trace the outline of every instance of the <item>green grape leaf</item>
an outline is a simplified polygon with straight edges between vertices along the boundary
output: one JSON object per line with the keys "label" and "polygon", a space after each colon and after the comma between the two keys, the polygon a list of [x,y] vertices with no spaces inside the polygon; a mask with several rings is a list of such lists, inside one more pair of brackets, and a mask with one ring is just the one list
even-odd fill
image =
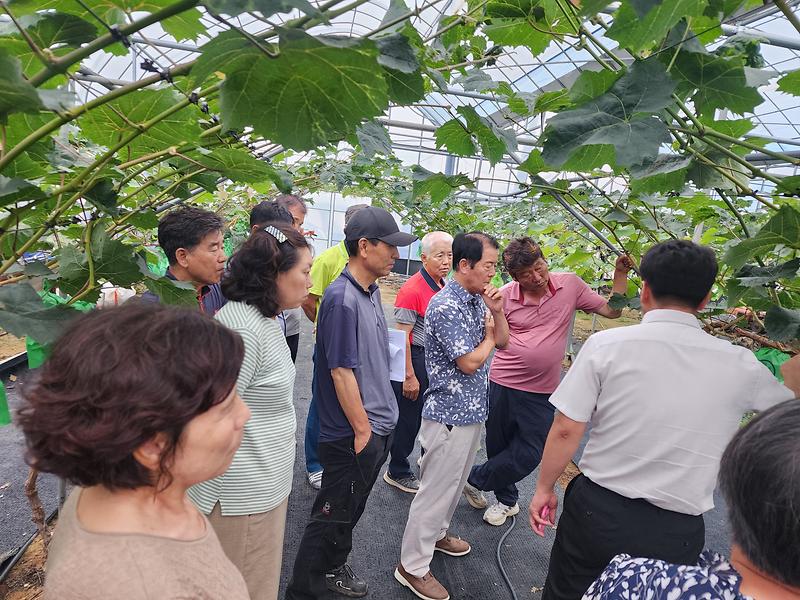
{"label": "green grape leaf", "polygon": [[435,130],[436,148],[445,147],[449,153],[461,156],[468,156],[475,155],[476,151],[476,147],[469,132],[461,121],[457,119],[452,119]]}
{"label": "green grape leaf", "polygon": [[556,112],[573,106],[572,102],[569,98],[569,89],[558,90],[545,92],[539,95],[536,99],[533,112],[536,114],[547,112]]}
{"label": "green grape leaf", "polygon": [[571,24],[564,16],[555,0],[503,0],[488,2],[486,9],[487,23],[483,29],[486,36],[496,44],[503,46],[526,46],[535,57],[545,50],[555,36],[573,31]]}
{"label": "green grape leaf", "polygon": [[586,102],[603,94],[618,80],[622,73],[613,71],[603,70],[599,71],[585,71],[580,74],[569,90],[569,98],[571,102],[577,105]]}
{"label": "green grape leaf", "polygon": [[777,81],[778,89],[783,92],[797,96],[800,96],[800,68],[787,74]]}
{"label": "green grape leaf", "polygon": [[160,24],[163,27],[164,31],[178,41],[188,40],[195,41],[202,35],[206,33],[206,27],[200,20],[202,14],[197,8],[192,8],[179,14],[161,21]]}
{"label": "green grape leaf", "polygon": [[44,260],[38,260],[26,263],[23,269],[25,274],[31,277],[46,277],[54,275],[54,273],[46,264]]}
{"label": "green grape leaf", "polygon": [[371,159],[376,153],[388,156],[392,156],[392,145],[391,138],[386,128],[381,124],[373,120],[361,124],[356,131],[356,137],[365,155]]}
{"label": "green grape leaf", "polygon": [[528,157],[517,168],[531,175],[534,176],[543,171],[547,170],[546,166],[542,158],[541,151],[535,149],[531,151]]}
{"label": "green grape leaf", "polygon": [[606,93],[574,109],[561,112],[549,119],[545,132],[545,141],[543,145],[543,157],[546,163],[555,167],[561,166],[581,147],[601,144],[614,146],[617,166],[629,166],[655,159],[660,145],[670,139],[666,125],[652,114],[670,105],[674,84],[661,64],[652,60],[635,63]]}
{"label": "green grape leaf", "polygon": [[40,199],[45,197],[44,192],[40,189],[26,180],[18,178],[10,178],[0,175],[0,206],[7,206],[22,201],[26,202]]}
{"label": "green grape leaf", "polygon": [[151,208],[146,210],[137,212],[128,219],[128,222],[141,230],[151,230],[157,228],[159,223],[159,219],[156,213]]}
{"label": "green grape leaf", "polygon": [[506,152],[514,152],[516,148],[516,138],[513,132],[501,130],[488,120],[482,117],[470,106],[460,106],[456,111],[466,119],[467,127],[475,137],[484,155],[489,161],[492,166],[501,160]]}
{"label": "green grape leaf", "polygon": [[6,331],[18,337],[29,337],[43,345],[55,341],[69,321],[80,314],[76,309],[62,304],[54,307],[47,307],[39,295],[29,283],[18,283],[0,287],[0,327]]}
{"label": "green grape leaf", "polygon": [[416,165],[412,167],[413,183],[412,199],[415,200],[422,197],[430,196],[432,202],[436,204],[440,203],[461,187],[466,187],[470,188],[474,187],[474,183],[466,175],[460,174],[448,176],[442,173],[434,173]]}
{"label": "green grape leaf", "polygon": [[740,187],[747,187],[750,182],[750,173],[738,163],[725,155],[715,151],[706,151],[705,155],[712,164],[708,164],[698,159],[693,159],[686,176],[699,188],[706,189],[719,189],[735,191]]}
{"label": "green grape leaf", "polygon": [[0,124],[4,124],[8,114],[19,112],[36,112],[43,108],[42,103],[36,89],[24,79],[20,61],[5,49],[0,47]]}
{"label": "green grape leaf", "polygon": [[728,249],[724,256],[723,261],[735,269],[740,269],[752,256],[761,255],[780,245],[791,248],[800,249],[800,210],[784,205],[767,222],[756,235],[751,238],[742,241]]}
{"label": "green grape leaf", "polygon": [[421,99],[425,96],[425,89],[422,74],[418,71],[411,73],[405,73],[386,68],[384,68],[383,73],[388,89],[388,96],[391,101],[400,104],[409,104],[417,101]]}
{"label": "green grape leaf", "polygon": [[166,304],[192,307],[196,307],[198,302],[197,297],[197,291],[192,283],[176,281],[166,277],[158,277],[151,273],[145,276],[144,282],[145,286],[160,299],[162,303]]}
{"label": "green grape leaf", "polygon": [[755,88],[748,86],[743,61],[738,58],[723,58],[710,53],[688,52],[678,52],[671,71],[679,79],[678,94],[685,97],[690,95],[699,113],[713,117],[716,109],[728,109],[737,114],[749,113],[764,100]]}
{"label": "green grape leaf", "polygon": [[245,150],[235,149],[219,148],[208,154],[199,154],[193,158],[207,168],[217,172],[229,179],[245,183],[259,183],[265,181],[271,181],[281,189],[285,188],[282,176],[273,166],[255,157]]}
{"label": "green grape leaf", "polygon": [[[79,120],[82,131],[87,138],[102,146],[111,147],[117,144],[123,138],[137,131],[142,125],[174,107],[181,98],[174,90],[166,88],[157,90],[140,90],[132,92],[84,114]],[[197,121],[197,111],[192,107],[186,107],[163,119],[133,140],[120,154],[121,160],[127,160],[170,147],[198,141],[202,131]]]}
{"label": "green grape leaf", "polygon": [[[109,237],[104,228],[102,222],[98,222],[92,232],[91,248],[96,281],[105,280],[119,286],[128,287],[134,283],[141,281],[142,276],[134,254],[134,248]],[[88,257],[78,248],[71,246],[66,246],[59,251],[59,286],[69,294],[75,294],[82,288],[89,278]]]}
{"label": "green grape leaf", "polygon": [[286,148],[306,150],[343,138],[354,130],[363,120],[382,114],[388,106],[387,84],[377,60],[377,48],[372,41],[334,38],[315,38],[299,30],[282,30],[280,38],[280,54],[276,59],[261,55],[240,68],[227,70],[220,97],[223,126],[229,130],[252,126],[257,133]]}
{"label": "green grape leaf", "polygon": [[631,191],[636,194],[649,194],[661,192],[681,191],[685,185],[687,172],[692,158],[676,155],[668,155],[662,154],[657,156],[655,160],[629,169],[631,177]]}
{"label": "green grape leaf", "polygon": [[766,332],[769,338],[779,342],[790,342],[800,338],[800,310],[794,309],[788,309],[777,306],[772,306],[767,310],[764,322]]}
{"label": "green grape leaf", "polygon": [[500,84],[492,79],[489,74],[479,69],[472,69],[464,75],[458,78],[454,83],[460,84],[465,91],[474,91],[483,92],[489,90],[496,89]]}
{"label": "green grape leaf", "polygon": [[753,265],[745,265],[736,273],[735,278],[741,286],[751,287],[774,282],[783,279],[792,279],[797,277],[800,266],[800,258],[796,258],[783,263],[764,267]]}
{"label": "green grape leaf", "polygon": [[110,215],[115,217],[119,215],[119,211],[117,205],[118,194],[115,190],[114,182],[110,179],[106,178],[99,181],[83,194],[83,197],[95,206]]}
{"label": "green grape leaf", "polygon": [[309,16],[315,16],[319,15],[319,11],[306,0],[204,0],[203,5],[213,13],[218,14],[225,14],[233,16],[252,11],[260,12],[263,16],[268,17],[277,13],[288,13],[295,9],[299,10]]}
{"label": "green grape leaf", "polygon": [[780,182],[777,187],[778,192],[786,194],[800,196],[800,175],[794,175],[792,176],[788,176],[781,178]]}
{"label": "green grape leaf", "polygon": [[[97,37],[98,31],[95,25],[75,15],[55,12],[21,16],[16,20],[39,49],[50,49],[63,46],[76,47],[93,40]],[[10,23],[0,24],[0,36],[8,36],[21,37],[20,32],[14,24]]]}
{"label": "green grape leaf", "polygon": [[216,36],[200,47],[201,53],[197,60],[192,67],[189,75],[193,86],[198,86],[207,80],[212,75],[218,72],[225,73],[233,72],[248,65],[252,61],[261,57],[262,53],[253,43],[236,30],[228,30]]}
{"label": "green grape leaf", "polygon": [[388,34],[374,40],[379,51],[378,58],[378,63],[386,68],[408,74],[413,73],[419,70],[420,64],[415,51],[407,37],[401,33]]}
{"label": "green grape leaf", "polygon": [[[643,18],[639,15],[631,2],[623,2],[621,7],[615,12],[613,24],[607,32],[608,37],[617,41],[621,46],[634,53],[642,51],[663,39],[671,29],[683,18],[701,16],[705,9],[707,3],[703,0],[662,0],[658,2],[646,2],[651,7]],[[640,7],[645,9],[645,3],[640,3]]]}

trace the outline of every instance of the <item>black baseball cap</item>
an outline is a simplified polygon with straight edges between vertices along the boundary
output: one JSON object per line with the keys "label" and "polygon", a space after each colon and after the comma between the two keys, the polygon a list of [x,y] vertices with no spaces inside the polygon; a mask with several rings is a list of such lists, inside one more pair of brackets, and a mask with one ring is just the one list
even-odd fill
{"label": "black baseball cap", "polygon": [[363,238],[380,240],[392,246],[408,246],[418,239],[415,235],[400,231],[398,226],[394,219],[388,211],[382,208],[371,206],[367,206],[352,216],[344,231],[346,240],[351,241]]}

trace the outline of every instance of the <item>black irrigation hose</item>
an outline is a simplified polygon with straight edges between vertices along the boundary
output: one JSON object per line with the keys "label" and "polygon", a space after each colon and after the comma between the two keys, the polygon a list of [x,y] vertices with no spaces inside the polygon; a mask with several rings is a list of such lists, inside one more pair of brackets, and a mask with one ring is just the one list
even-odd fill
{"label": "black irrigation hose", "polygon": [[516,517],[512,515],[511,520],[511,524],[509,527],[500,539],[496,551],[496,560],[502,576],[510,592],[513,600],[518,600],[518,598],[511,582],[504,567],[501,556],[501,549],[504,542],[515,526]]}

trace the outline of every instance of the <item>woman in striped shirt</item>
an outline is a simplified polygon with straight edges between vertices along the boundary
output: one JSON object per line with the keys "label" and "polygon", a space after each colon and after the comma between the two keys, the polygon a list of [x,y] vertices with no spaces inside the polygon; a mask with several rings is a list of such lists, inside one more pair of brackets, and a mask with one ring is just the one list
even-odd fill
{"label": "woman in striped shirt", "polygon": [[310,286],[311,249],[305,238],[289,224],[273,222],[254,231],[233,256],[222,282],[222,292],[229,301],[214,317],[241,335],[245,348],[244,359],[237,383],[238,392],[251,411],[251,418],[245,427],[243,441],[226,473],[216,478],[192,487],[188,494],[203,513],[207,514],[227,555],[243,574],[252,600],[277,600],[288,497],[291,489],[295,452],[296,421],[293,400],[295,369],[283,332],[275,318],[281,311],[299,306],[306,297]]}

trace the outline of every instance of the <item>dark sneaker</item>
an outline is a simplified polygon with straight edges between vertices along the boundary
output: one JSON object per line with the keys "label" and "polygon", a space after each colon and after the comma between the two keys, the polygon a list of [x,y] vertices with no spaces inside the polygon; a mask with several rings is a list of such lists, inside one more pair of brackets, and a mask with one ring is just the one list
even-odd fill
{"label": "dark sneaker", "polygon": [[403,586],[408,588],[419,598],[423,600],[449,600],[450,596],[445,587],[432,575],[430,571],[425,575],[421,577],[416,577],[406,572],[401,563],[397,565],[394,574],[395,579]]}
{"label": "dark sneaker", "polygon": [[416,494],[419,489],[420,483],[418,478],[413,473],[408,477],[398,478],[392,477],[388,471],[383,476],[384,481],[388,484],[401,490],[408,493]]}
{"label": "dark sneaker", "polygon": [[326,573],[326,584],[328,589],[333,592],[342,595],[350,597],[358,598],[366,596],[368,591],[367,583],[357,577],[349,565],[346,562],[343,566],[330,572]]}

